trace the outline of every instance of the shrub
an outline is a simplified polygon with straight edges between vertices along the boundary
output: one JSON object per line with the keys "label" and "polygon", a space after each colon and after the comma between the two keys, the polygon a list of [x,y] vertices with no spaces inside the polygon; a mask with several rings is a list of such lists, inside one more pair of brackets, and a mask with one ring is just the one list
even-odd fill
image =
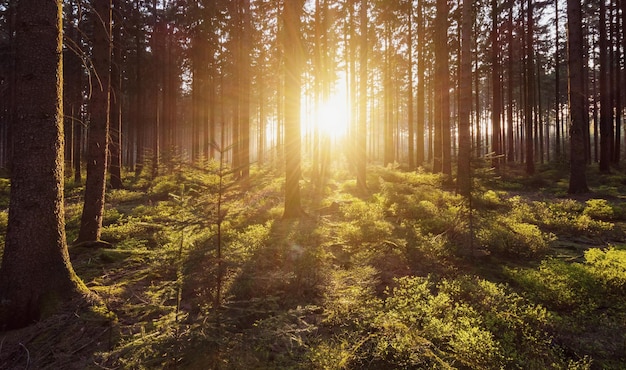
{"label": "shrub", "polygon": [[613,219],[614,215],[613,207],[609,204],[607,200],[603,199],[591,199],[586,201],[586,205],[584,209],[583,214],[595,219],[601,220],[608,221]]}
{"label": "shrub", "polygon": [[[558,349],[552,346],[552,339],[546,332],[547,324],[553,320],[543,307],[531,304],[521,297],[509,291],[507,287],[472,277],[462,277],[455,279],[445,279],[436,285],[430,278],[408,277],[396,279],[395,288],[387,291],[387,297],[380,313],[370,317],[369,328],[365,326],[361,340],[353,340],[353,348],[337,352],[350,354],[342,356],[346,368],[359,368],[367,366],[378,368],[444,368],[455,367],[489,369],[512,368],[564,368],[566,363]],[[344,349],[339,345],[334,349]]]}
{"label": "shrub", "polygon": [[590,249],[585,252],[585,262],[589,272],[599,280],[607,291],[618,294],[626,291],[626,250],[618,250],[613,247],[603,250],[595,248]]}
{"label": "shrub", "polygon": [[494,252],[506,255],[510,255],[528,257],[534,257],[542,255],[546,253],[551,243],[555,239],[554,235],[542,232],[536,225],[517,221],[513,219],[502,216],[494,220],[490,220],[482,227],[477,231],[477,239],[479,243]]}

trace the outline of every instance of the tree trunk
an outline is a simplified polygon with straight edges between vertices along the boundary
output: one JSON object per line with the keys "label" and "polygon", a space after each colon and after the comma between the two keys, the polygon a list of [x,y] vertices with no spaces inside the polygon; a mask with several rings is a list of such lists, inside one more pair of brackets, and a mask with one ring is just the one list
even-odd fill
{"label": "tree trunk", "polygon": [[600,74],[599,78],[600,110],[600,158],[599,167],[600,171],[606,173],[610,171],[610,163],[611,159],[612,135],[613,130],[612,123],[612,111],[609,87],[609,80],[608,49],[606,22],[606,9],[605,0],[600,0],[599,39],[599,44]]}
{"label": "tree trunk", "polygon": [[559,50],[560,52],[559,43],[559,10],[558,6],[559,0],[554,0],[555,6],[555,55],[554,59],[555,65],[555,124],[556,132],[555,153],[557,160],[561,161],[561,140],[560,103],[560,59]]}
{"label": "tree trunk", "polygon": [[409,162],[408,160],[409,169],[412,170],[415,168],[415,131],[413,97],[414,99],[413,92],[413,21],[412,17],[413,13],[413,0],[408,0],[408,38],[407,42],[408,52],[408,88],[407,92],[408,118],[408,150]]}
{"label": "tree trunk", "polygon": [[464,0],[462,7],[461,43],[459,90],[459,153],[458,164],[457,185],[459,193],[468,197],[471,193],[471,145],[470,118],[472,102],[472,80],[471,75],[472,63],[471,46],[472,20],[472,0]]}
{"label": "tree trunk", "polygon": [[[385,46],[384,69],[383,96],[384,102],[384,151],[384,166],[394,163],[394,152],[393,121],[394,114],[393,109],[393,95],[392,72],[392,51],[393,47],[392,42],[391,15],[387,14],[384,21],[384,42]],[[385,11],[390,13],[390,3],[384,3]]]}
{"label": "tree trunk", "polygon": [[121,71],[123,59],[122,52],[123,48],[122,27],[121,0],[113,0],[114,11],[113,12],[113,51],[111,67],[111,91],[113,95],[111,99],[110,118],[111,129],[110,130],[110,145],[109,143],[110,159],[109,171],[110,177],[110,185],[112,189],[121,189],[123,186],[121,175],[122,155],[121,157],[122,139],[122,78]]}
{"label": "tree trunk", "polygon": [[447,30],[448,16],[448,4],[446,0],[437,0],[436,5],[436,15],[434,27],[434,43],[435,60],[434,83],[435,87],[434,106],[434,134],[433,171],[436,173],[446,173],[444,169],[445,167],[446,158],[449,158],[449,152],[446,156],[446,150],[445,137],[451,133],[445,131],[449,129],[449,81],[448,50],[447,46],[448,40]]}
{"label": "tree trunk", "polygon": [[534,104],[534,50],[533,52],[534,42],[533,32],[534,26],[534,13],[533,0],[528,0],[527,13],[527,25],[525,47],[526,52],[525,67],[525,102],[524,106],[525,122],[525,129],[524,133],[525,147],[526,175],[533,175],[535,170],[533,132],[534,116],[533,118]]}
{"label": "tree trunk", "polygon": [[240,58],[241,73],[240,77],[241,81],[239,93],[240,103],[240,136],[239,140],[240,164],[240,174],[241,178],[245,179],[249,177],[250,167],[250,97],[251,81],[250,72],[251,52],[252,48],[251,41],[251,35],[252,29],[250,11],[250,0],[242,0],[241,8],[242,16],[242,34]]}
{"label": "tree trunk", "polygon": [[94,241],[100,238],[102,226],[102,218],[104,210],[104,200],[106,183],[107,157],[109,122],[111,43],[109,37],[111,33],[111,0],[94,0],[92,17],[94,22],[93,51],[93,66],[99,82],[94,85],[91,101],[91,119],[89,129],[87,161],[87,174],[83,210],[79,234],[77,242]]}
{"label": "tree trunk", "polygon": [[283,13],[284,31],[283,35],[284,47],[285,111],[285,134],[285,164],[286,172],[285,195],[285,204],[283,218],[298,218],[302,213],[299,182],[301,175],[301,139],[300,116],[301,82],[302,57],[301,22],[300,17],[303,10],[304,0],[285,1]]}
{"label": "tree trunk", "polygon": [[586,179],[586,161],[584,139],[584,130],[586,123],[585,115],[587,115],[586,107],[587,98],[584,93],[584,80],[583,45],[582,22],[582,14],[580,0],[567,0],[568,27],[568,58],[569,102],[571,119],[570,130],[570,175],[568,192],[571,194],[576,193],[585,193],[589,191]]}
{"label": "tree trunk", "polygon": [[498,32],[498,0],[491,0],[491,16],[492,20],[491,39],[492,88],[492,152],[496,155],[492,162],[496,170],[499,169],[500,157],[503,153],[502,149],[501,130],[501,115],[502,111],[501,84],[500,80],[501,71]]}
{"label": "tree trunk", "polygon": [[359,89],[359,109],[357,135],[356,155],[357,165],[357,188],[363,191],[367,188],[366,177],[366,170],[367,154],[366,150],[367,110],[367,85],[368,73],[367,69],[368,55],[367,51],[368,45],[368,37],[367,32],[368,28],[367,7],[367,0],[361,0],[360,19],[360,36]]}
{"label": "tree trunk", "polygon": [[417,116],[417,121],[416,140],[417,138],[416,151],[417,155],[416,160],[416,166],[422,166],[425,158],[425,119],[426,115],[425,108],[425,96],[426,78],[425,74],[426,52],[424,32],[423,5],[423,0],[418,0],[416,19],[417,24],[418,50],[417,73],[418,82],[417,89],[417,104],[416,108]]}
{"label": "tree trunk", "polygon": [[143,57],[144,47],[142,43],[143,36],[142,27],[140,23],[141,18],[139,0],[136,0],[134,12],[133,12],[135,23],[136,58],[135,63],[135,77],[136,97],[135,120],[134,124],[135,132],[135,147],[136,151],[135,166],[135,172],[136,176],[140,175],[144,167],[146,147],[145,146],[146,128],[145,121],[145,91],[143,75]]}
{"label": "tree trunk", "polygon": [[76,298],[84,298],[89,294],[88,290],[75,274],[70,263],[65,236],[63,188],[64,183],[63,168],[62,54],[61,1],[20,0],[17,11],[16,50],[16,74],[19,83],[16,88],[16,116],[20,119],[13,124],[13,139],[15,143],[13,162],[15,170],[12,175],[8,227],[0,274],[0,330],[14,329],[28,325],[55,312],[64,304]]}
{"label": "tree trunk", "polygon": [[513,68],[513,2],[510,2],[509,9],[507,31],[508,51],[507,74],[507,98],[508,102],[507,113],[507,162],[512,164],[515,160],[515,155],[513,113],[513,76],[514,78]]}

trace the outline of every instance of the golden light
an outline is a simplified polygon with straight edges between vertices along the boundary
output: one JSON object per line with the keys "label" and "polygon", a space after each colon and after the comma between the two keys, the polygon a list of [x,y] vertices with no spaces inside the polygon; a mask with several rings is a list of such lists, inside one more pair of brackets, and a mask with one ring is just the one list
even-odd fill
{"label": "golden light", "polygon": [[333,139],[339,139],[345,136],[348,130],[348,107],[345,98],[346,97],[334,96],[322,103],[318,109],[316,116],[317,120],[315,123],[321,134],[327,135]]}
{"label": "golden light", "polygon": [[339,79],[329,97],[317,106],[309,99],[307,107],[304,111],[305,125],[312,131],[316,128],[320,134],[329,136],[334,141],[338,141],[347,135],[349,124],[349,107],[347,99],[347,90],[345,84],[342,79]]}

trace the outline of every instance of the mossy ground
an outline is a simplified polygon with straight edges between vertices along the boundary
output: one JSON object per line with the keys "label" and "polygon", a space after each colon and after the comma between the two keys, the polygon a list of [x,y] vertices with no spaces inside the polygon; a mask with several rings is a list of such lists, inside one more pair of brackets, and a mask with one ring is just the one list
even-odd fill
{"label": "mossy ground", "polygon": [[[282,220],[283,180],[271,171],[254,170],[246,189],[215,163],[200,167],[178,166],[173,173],[152,180],[145,176],[125,178],[126,189],[108,192],[103,239],[113,244],[109,248],[70,247],[74,268],[89,288],[98,294],[108,309],[69,310],[24,330],[1,334],[0,368],[30,367],[35,368],[327,369],[512,368],[626,368],[626,247],[624,243],[626,175],[599,176],[592,167],[590,195],[566,197],[566,171],[547,166],[531,179],[521,176],[515,167],[499,177],[488,171],[478,171],[471,204],[448,187],[444,178],[423,172],[405,172],[396,168],[369,168],[368,194],[358,193],[353,177],[345,169],[335,168],[334,175],[322,188],[302,181],[303,206],[307,214],[298,220]],[[80,215],[81,187],[71,184],[67,188],[67,218],[68,238],[76,234]],[[220,215],[215,207],[222,202]]]}

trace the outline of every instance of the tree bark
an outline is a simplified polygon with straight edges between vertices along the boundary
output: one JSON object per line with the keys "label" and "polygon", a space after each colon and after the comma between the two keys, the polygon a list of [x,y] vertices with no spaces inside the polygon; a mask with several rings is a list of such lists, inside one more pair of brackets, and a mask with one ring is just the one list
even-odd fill
{"label": "tree bark", "polygon": [[94,78],[95,82],[91,100],[91,119],[89,127],[87,162],[87,172],[83,211],[81,218],[81,224],[77,242],[93,241],[101,239],[102,220],[104,209],[104,200],[106,184],[107,160],[107,152],[109,141],[109,120],[111,45],[110,39],[111,31],[111,0],[94,0],[92,14],[94,25],[93,54]]}
{"label": "tree bark", "polygon": [[525,69],[525,96],[524,113],[525,129],[524,133],[525,147],[525,158],[526,164],[525,169],[527,175],[533,175],[535,171],[533,131],[534,119],[533,115],[534,107],[534,44],[534,13],[533,0],[528,0],[527,10],[527,25],[525,47],[526,52]]}
{"label": "tree bark", "polygon": [[284,63],[285,121],[284,119],[286,181],[285,186],[285,202],[283,218],[287,219],[300,217],[302,213],[300,194],[301,160],[301,138],[300,115],[301,81],[302,57],[301,22],[300,17],[303,10],[304,0],[285,1],[283,13],[284,26],[283,31]]}
{"label": "tree bark", "polygon": [[434,23],[434,52],[435,56],[434,77],[434,132],[433,171],[436,173],[445,173],[444,168],[444,157],[445,149],[444,139],[446,127],[449,127],[449,106],[445,103],[449,103],[448,78],[448,50],[447,46],[448,38],[447,32],[448,12],[448,5],[446,0],[437,0],[436,5],[436,17]]}
{"label": "tree bark", "polygon": [[413,0],[408,0],[408,38],[407,42],[408,52],[408,88],[407,92],[408,118],[408,150],[409,162],[408,160],[409,169],[412,170],[415,168],[415,134],[414,111],[413,80],[413,4]]}
{"label": "tree bark", "polygon": [[425,158],[425,118],[426,114],[425,109],[425,98],[426,78],[425,74],[426,52],[424,31],[423,0],[418,0],[416,18],[417,26],[418,48],[417,75],[418,80],[417,91],[417,102],[416,106],[417,120],[416,138],[417,142],[416,147],[416,151],[417,155],[416,160],[416,166],[422,166]]}
{"label": "tree bark", "polygon": [[610,171],[610,167],[612,148],[612,134],[613,130],[612,123],[612,108],[609,88],[609,70],[607,33],[606,24],[606,7],[605,0],[600,0],[599,35],[599,48],[600,70],[599,74],[600,116],[600,156],[599,167],[600,171],[606,173]]}
{"label": "tree bark", "polygon": [[471,193],[471,145],[470,118],[472,102],[472,82],[471,75],[472,63],[471,46],[472,20],[472,0],[463,0],[461,32],[461,46],[459,88],[460,92],[459,97],[459,153],[458,164],[457,185],[459,193],[468,197]]}
{"label": "tree bark", "polygon": [[491,16],[492,20],[491,39],[492,90],[492,151],[495,155],[492,163],[496,169],[499,169],[500,160],[500,156],[504,154],[502,148],[501,125],[502,104],[501,81],[501,73],[500,56],[498,32],[498,0],[491,0]]}
{"label": "tree bark", "polygon": [[113,53],[111,67],[111,90],[112,94],[110,112],[110,122],[111,126],[110,133],[110,143],[109,147],[110,155],[110,165],[108,166],[110,178],[110,185],[112,189],[119,189],[123,188],[121,173],[122,161],[121,149],[122,145],[122,69],[123,56],[122,54],[123,46],[122,27],[121,0],[113,0],[114,11],[113,12],[113,31],[112,35],[113,43],[112,49]]}
{"label": "tree bark", "polygon": [[367,86],[368,72],[367,68],[368,58],[368,31],[367,4],[367,0],[361,0],[360,19],[360,36],[359,89],[359,113],[358,118],[356,154],[357,166],[357,188],[364,192],[367,188],[366,173],[367,152],[366,149],[367,145],[366,141],[367,119]]}
{"label": "tree bark", "polygon": [[13,124],[13,139],[15,143],[13,162],[15,170],[12,175],[8,227],[0,274],[0,330],[19,328],[52,314],[69,301],[86,297],[90,292],[75,274],[70,263],[65,237],[63,187],[63,151],[62,62],[61,1],[20,0],[17,11],[16,54],[16,75],[18,79],[16,90],[16,120]]}
{"label": "tree bark", "polygon": [[584,130],[586,123],[585,115],[587,115],[587,98],[584,92],[584,80],[583,45],[582,22],[582,14],[580,0],[567,0],[568,27],[568,69],[569,103],[571,119],[570,130],[570,175],[568,192],[571,194],[576,193],[585,193],[589,191],[586,179],[586,160],[584,140]]}

